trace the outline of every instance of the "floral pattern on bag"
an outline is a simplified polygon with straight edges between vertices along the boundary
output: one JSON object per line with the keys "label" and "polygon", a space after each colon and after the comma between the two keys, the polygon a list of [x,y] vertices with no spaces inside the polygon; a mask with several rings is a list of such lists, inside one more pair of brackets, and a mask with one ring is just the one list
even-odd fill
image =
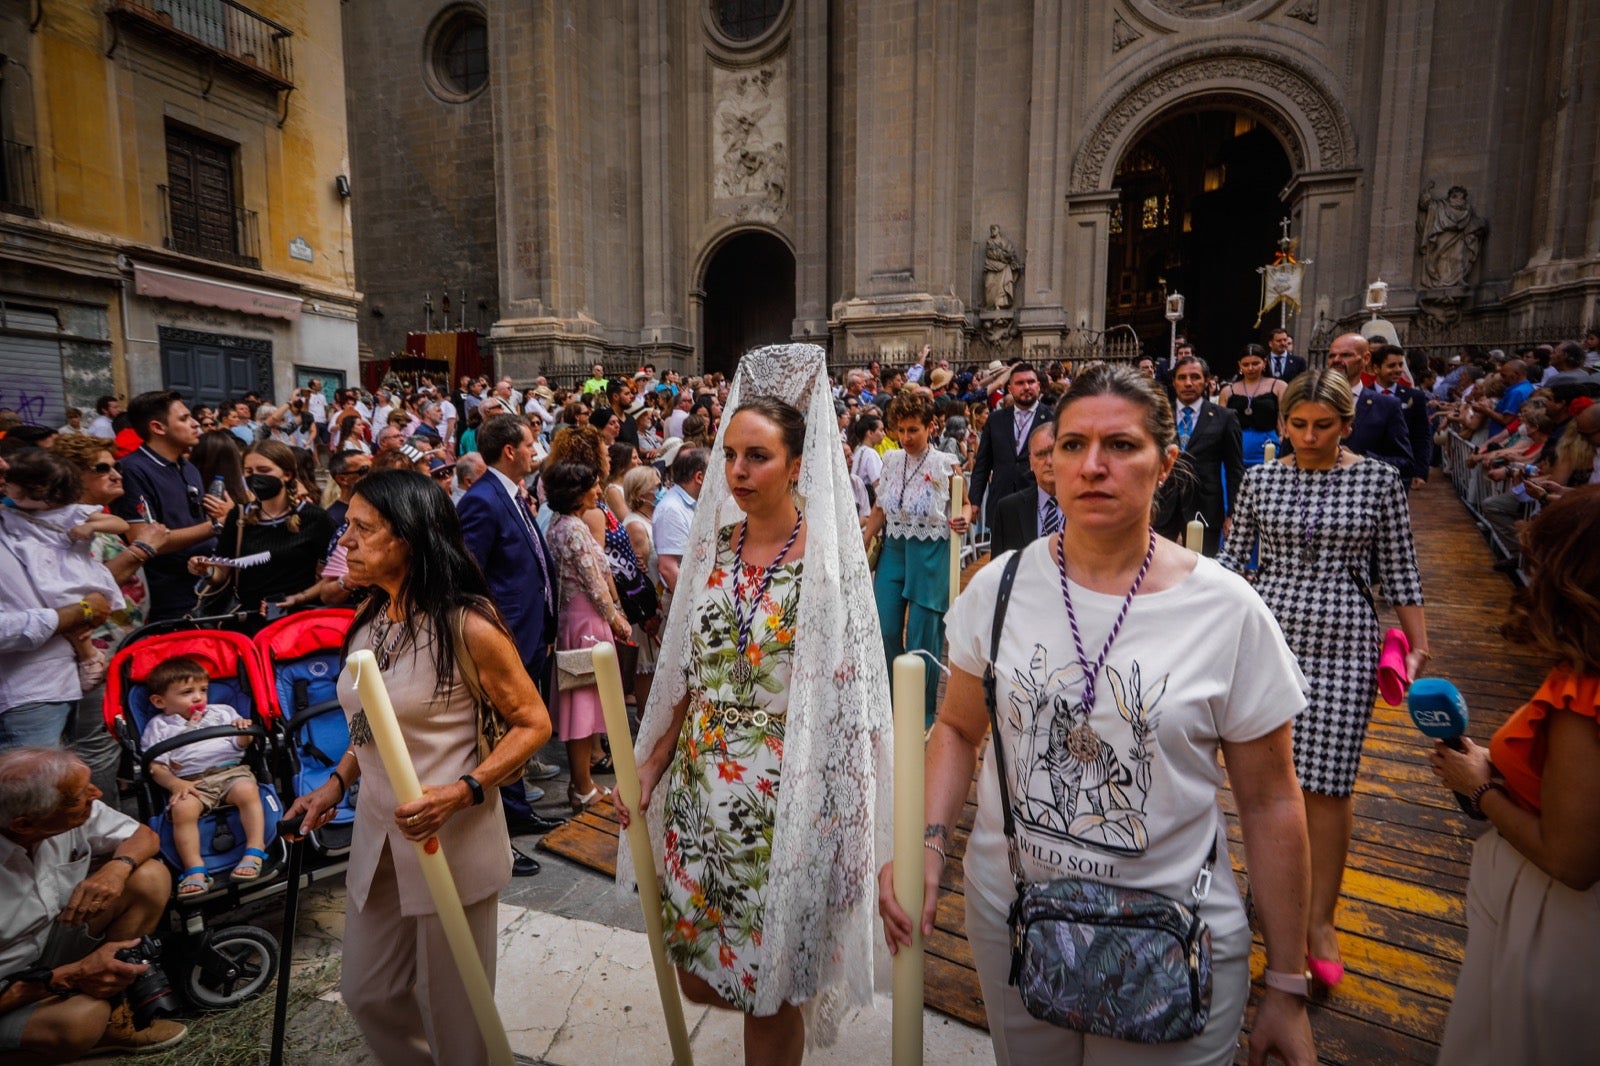
{"label": "floral pattern on bag", "polygon": [[1213,989],[1209,928],[1193,909],[1165,895],[1084,880],[1065,879],[1028,884],[1014,905],[1012,924],[1021,930],[1020,958],[1013,958],[1013,975],[1022,1001],[1032,1016],[1073,1031],[1140,1043],[1164,1043],[1189,1039],[1206,1028]]}

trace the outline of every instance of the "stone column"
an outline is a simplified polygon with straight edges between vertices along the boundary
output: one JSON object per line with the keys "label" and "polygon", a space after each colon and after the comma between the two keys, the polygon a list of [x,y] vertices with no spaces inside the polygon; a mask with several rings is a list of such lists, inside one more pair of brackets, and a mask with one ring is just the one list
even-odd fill
{"label": "stone column", "polygon": [[[1017,316],[1024,350],[1033,345],[1059,345],[1072,326],[1067,291],[1074,283],[1069,263],[1088,262],[1068,256],[1069,234],[1083,216],[1070,217],[1066,204],[1070,177],[1072,66],[1067,60],[1075,20],[1074,5],[1045,0],[1034,0],[1032,57],[1033,89],[1031,101],[1025,253],[1027,268],[1018,295],[1021,308]],[[1104,318],[1104,263],[1093,304],[1071,302],[1070,306]],[[1105,257],[1103,244],[1098,255]]]}
{"label": "stone column", "polygon": [[674,177],[682,174],[682,145],[675,141],[672,105],[682,78],[673,58],[674,23],[667,0],[637,0],[639,13],[639,88],[642,244],[639,250],[643,287],[643,318],[638,343],[660,370],[668,366],[681,370],[693,351],[694,337],[689,328],[685,295],[685,258],[680,225],[676,222],[685,206],[673,191],[685,185]]}
{"label": "stone column", "polygon": [[1071,269],[1064,272],[1061,292],[1066,305],[1071,308],[1067,327],[1099,333],[1105,329],[1110,214],[1120,195],[1115,189],[1070,194],[1066,198],[1065,229],[1062,240],[1065,263],[1071,264]]}
{"label": "stone column", "polygon": [[1368,278],[1363,275],[1366,266],[1357,243],[1349,236],[1356,231],[1360,168],[1300,173],[1293,177],[1284,194],[1300,238],[1300,257],[1309,258],[1302,284],[1302,311],[1290,321],[1296,353],[1309,353],[1317,323],[1317,305],[1320,295],[1330,296],[1328,319],[1335,333],[1344,331],[1337,326],[1341,318],[1360,310]]}
{"label": "stone column", "polygon": [[905,362],[924,342],[949,351],[961,347],[964,306],[955,293],[952,204],[955,194],[959,80],[949,75],[960,63],[958,6],[935,0],[876,0],[856,8],[858,26],[855,200],[856,218],[855,276],[845,281],[850,296],[833,306],[835,323],[845,336],[848,350],[835,355],[843,363],[882,354],[887,361]]}
{"label": "stone column", "polygon": [[826,344],[829,332],[828,150],[829,78],[829,5],[821,2],[796,2],[788,52],[790,63],[790,164],[788,196],[792,215],[792,239],[795,250],[795,317],[792,328],[793,340]]}
{"label": "stone column", "polygon": [[[1355,264],[1370,277],[1362,277],[1355,288],[1335,289],[1325,284],[1318,289],[1332,297],[1332,319],[1360,311],[1365,283],[1381,276],[1390,286],[1390,307],[1415,307],[1417,284],[1416,228],[1417,199],[1422,188],[1435,10],[1434,0],[1396,0],[1385,7],[1382,42],[1384,53],[1405,60],[1382,63],[1371,174],[1369,237],[1365,263]],[[1313,258],[1332,251],[1335,246],[1357,248],[1356,243],[1335,230],[1324,230],[1330,243],[1325,247],[1303,239],[1301,246]],[[1346,213],[1344,223],[1358,233],[1359,218]],[[1297,347],[1306,339],[1296,336]]]}

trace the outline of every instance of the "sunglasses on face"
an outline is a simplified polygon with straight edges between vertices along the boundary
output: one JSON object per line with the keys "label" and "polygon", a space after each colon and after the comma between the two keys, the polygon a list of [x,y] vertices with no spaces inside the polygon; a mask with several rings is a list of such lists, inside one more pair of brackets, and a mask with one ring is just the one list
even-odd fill
{"label": "sunglasses on face", "polygon": [[454,469],[445,469],[432,472],[431,475],[435,480],[447,480],[453,477]]}
{"label": "sunglasses on face", "polygon": [[105,475],[114,472],[121,474],[121,467],[120,462],[102,462],[97,463],[90,467],[91,472],[98,475]]}
{"label": "sunglasses on face", "polygon": [[200,429],[213,429],[217,428],[218,424],[214,419],[206,419],[199,422]]}

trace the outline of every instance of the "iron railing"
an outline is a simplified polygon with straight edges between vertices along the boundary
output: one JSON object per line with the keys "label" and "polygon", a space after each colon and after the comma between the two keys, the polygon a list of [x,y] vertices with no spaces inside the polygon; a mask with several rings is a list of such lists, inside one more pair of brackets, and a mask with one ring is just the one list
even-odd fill
{"label": "iron railing", "polygon": [[109,15],[153,33],[177,45],[223,60],[237,73],[277,89],[293,89],[294,79],[290,30],[233,0],[111,0]]}
{"label": "iron railing", "polygon": [[37,217],[39,211],[38,178],[33,146],[9,140],[0,142],[0,211]]}
{"label": "iron railing", "polygon": [[[227,213],[211,209],[210,225],[203,225],[193,203],[182,203],[185,225],[175,225],[172,200],[168,185],[158,185],[162,210],[163,246],[171,250],[237,266],[260,269],[259,229],[257,212],[235,206]],[[232,217],[225,223],[222,218],[230,212]]]}

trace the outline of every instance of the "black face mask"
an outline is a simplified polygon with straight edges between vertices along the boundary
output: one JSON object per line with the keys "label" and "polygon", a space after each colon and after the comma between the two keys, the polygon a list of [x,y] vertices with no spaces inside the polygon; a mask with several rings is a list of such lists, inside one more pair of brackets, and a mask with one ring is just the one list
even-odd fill
{"label": "black face mask", "polygon": [[284,480],[276,476],[265,474],[250,474],[245,479],[246,486],[257,499],[262,501],[274,499],[284,491]]}

